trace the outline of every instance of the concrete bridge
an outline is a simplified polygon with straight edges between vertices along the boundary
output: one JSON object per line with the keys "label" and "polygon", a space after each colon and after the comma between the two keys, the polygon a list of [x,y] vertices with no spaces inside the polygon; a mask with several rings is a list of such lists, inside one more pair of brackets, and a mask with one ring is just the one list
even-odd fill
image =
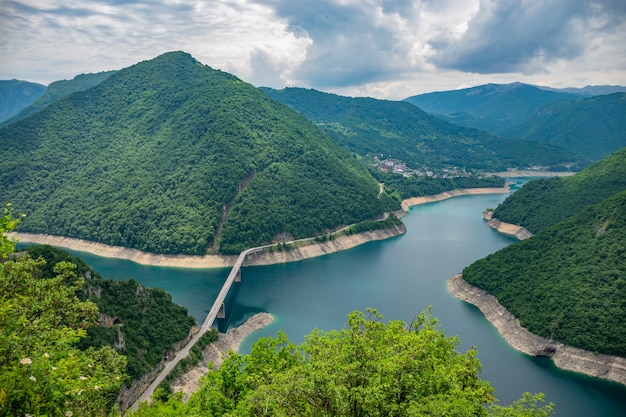
{"label": "concrete bridge", "polygon": [[140,403],[148,401],[154,392],[154,391],[181,360],[189,355],[189,351],[206,332],[211,329],[216,318],[225,318],[225,299],[233,284],[241,281],[241,267],[245,259],[248,254],[260,251],[270,247],[275,246],[275,244],[271,244],[248,249],[240,253],[225,282],[215,300],[200,329],[188,343],[180,350],[176,354],[165,366],[151,384],[131,407],[132,411],[136,409]]}
{"label": "concrete bridge", "polygon": [[[232,287],[233,283],[241,281],[241,267],[247,255],[278,245],[274,243],[244,250],[237,259],[217,297],[214,302],[200,329],[181,351],[180,349],[176,354],[165,366],[151,384],[131,407],[132,411],[136,409],[140,403],[148,401],[158,386],[182,359],[188,356],[190,350],[205,333],[212,328],[216,318],[225,318],[225,304],[226,297]],[[311,237],[285,242],[288,245],[313,241],[318,237]],[[355,225],[350,225],[334,231],[332,234],[338,234]],[[383,217],[376,221],[382,221],[388,218],[389,213],[385,213]]]}

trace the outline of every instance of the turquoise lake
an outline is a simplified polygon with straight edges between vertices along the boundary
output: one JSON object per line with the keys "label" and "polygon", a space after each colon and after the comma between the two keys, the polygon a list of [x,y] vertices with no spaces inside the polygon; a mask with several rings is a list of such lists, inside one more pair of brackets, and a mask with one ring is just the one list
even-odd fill
{"label": "turquoise lake", "polygon": [[[347,312],[374,307],[387,319],[410,321],[422,311],[430,307],[447,335],[457,335],[460,339],[459,350],[464,351],[475,345],[483,367],[482,378],[490,381],[496,389],[496,395],[505,405],[521,397],[523,392],[544,392],[547,400],[556,404],[557,416],[578,417],[600,416],[623,417],[626,413],[626,388],[615,384],[559,370],[547,359],[531,358],[510,348],[477,309],[451,296],[446,289],[446,281],[472,262],[515,242],[489,228],[481,218],[484,208],[497,206],[507,195],[479,195],[458,197],[448,200],[414,207],[403,220],[407,228],[407,234],[386,241],[370,242],[351,250],[293,263],[262,267],[247,267],[242,270],[242,283],[235,286],[229,296],[228,319],[220,323],[220,329],[240,324],[253,314],[263,311],[272,313],[276,319],[273,324],[255,333],[245,342],[241,352],[246,353],[255,339],[265,336],[274,336],[282,329],[297,344],[314,328],[325,330],[340,328],[345,325]],[[82,257],[106,278],[119,279],[134,278],[145,286],[163,288],[172,294],[174,301],[186,307],[198,322],[202,322],[228,273],[228,269],[208,270],[142,266],[129,261],[103,258],[80,252],[72,252]]]}

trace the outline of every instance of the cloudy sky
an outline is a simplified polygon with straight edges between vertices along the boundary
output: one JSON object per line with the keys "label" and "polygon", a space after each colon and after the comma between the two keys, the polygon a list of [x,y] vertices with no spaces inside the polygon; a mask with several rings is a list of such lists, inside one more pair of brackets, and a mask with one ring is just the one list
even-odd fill
{"label": "cloudy sky", "polygon": [[286,86],[308,87],[347,95],[397,99],[420,93],[461,88],[492,82],[503,83],[518,81],[555,87],[613,84],[626,85],[626,0],[81,0],[0,0],[0,79],[22,79],[47,84],[58,79],[70,79],[78,74],[123,68],[172,50],[184,50],[208,66],[230,72],[255,85],[279,88]]}

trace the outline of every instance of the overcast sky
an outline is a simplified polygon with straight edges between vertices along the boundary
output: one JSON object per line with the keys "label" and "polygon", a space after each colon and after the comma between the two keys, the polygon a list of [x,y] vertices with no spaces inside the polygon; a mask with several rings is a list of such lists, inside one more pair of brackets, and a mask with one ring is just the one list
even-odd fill
{"label": "overcast sky", "polygon": [[224,0],[0,0],[0,79],[21,79],[47,84],[56,80],[73,78],[77,74],[123,68],[172,50],[184,50],[206,65],[232,73],[257,86],[313,88],[345,95],[397,99],[420,93],[461,88],[492,82],[503,83],[518,81],[555,87],[613,84],[626,85],[626,0]]}

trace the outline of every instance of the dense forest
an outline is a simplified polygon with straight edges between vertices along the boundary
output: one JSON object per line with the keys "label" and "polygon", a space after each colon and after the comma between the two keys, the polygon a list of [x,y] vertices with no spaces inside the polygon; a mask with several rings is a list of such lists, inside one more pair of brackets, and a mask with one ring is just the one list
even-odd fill
{"label": "dense forest", "polygon": [[281,90],[262,88],[269,96],[286,104],[313,121],[340,145],[360,156],[375,155],[400,159],[413,169],[425,167],[435,169],[454,167],[470,170],[487,170],[492,171],[505,170],[510,167],[525,167],[534,165],[551,166],[559,170],[567,170],[564,164],[585,165],[584,159],[570,152],[553,145],[528,141],[512,145],[484,131],[461,127],[441,120],[406,102],[347,97],[301,88],[288,88]]}
{"label": "dense forest", "polygon": [[565,101],[554,103],[543,108],[527,121],[504,132],[503,136],[519,139],[526,139],[546,142],[560,146],[571,151],[588,157],[594,160],[598,160],[619,149],[626,146],[626,93],[616,93],[607,95],[593,97],[578,101]]}
{"label": "dense forest", "polygon": [[94,74],[81,74],[70,80],[64,80],[56,81],[48,85],[45,89],[45,93],[34,102],[14,116],[4,122],[6,124],[12,123],[25,118],[37,112],[64,97],[74,92],[86,90],[98,84],[104,80],[115,71],[108,71]]}
{"label": "dense forest", "polygon": [[[490,383],[479,379],[480,362],[474,349],[462,354],[456,350],[458,339],[444,335],[428,312],[420,315],[409,325],[400,321],[384,323],[380,314],[371,309],[368,314],[353,312],[348,317],[349,328],[327,332],[313,331],[302,346],[295,346],[280,332],[277,339],[260,339],[246,358],[232,352],[219,369],[204,376],[199,390],[185,403],[179,395],[170,396],[162,390],[154,395],[152,405],[142,404],[133,416],[241,415],[327,415],[334,416],[451,414],[502,417],[544,417],[553,414],[553,404],[543,405],[543,395],[524,394],[521,400],[508,407],[498,405]],[[98,307],[92,301],[80,299],[80,294],[94,293],[84,285],[96,275],[79,259],[76,264],[63,252],[40,246],[31,249],[30,253],[45,255],[57,264],[51,268],[43,257],[35,259],[28,254],[15,255],[15,243],[6,236],[20,223],[6,207],[0,221],[0,286],[3,296],[0,300],[0,324],[3,330],[0,344],[0,415],[101,416],[118,416],[118,412],[113,408],[113,399],[123,380],[126,358],[110,347],[78,349],[77,344],[97,322]],[[146,289],[131,285],[133,293],[141,298]],[[44,277],[51,269],[53,276]],[[129,305],[122,301],[124,311]]]}
{"label": "dense forest", "polygon": [[518,191],[509,197],[495,209],[493,216],[507,223],[522,225],[532,233],[536,233],[549,226],[554,225],[577,213],[589,205],[597,203],[621,191],[626,189],[626,148],[622,148],[586,169],[570,177],[557,177],[532,181],[526,184]]}
{"label": "dense forest", "polygon": [[45,245],[32,245],[25,250],[31,258],[46,260],[38,277],[47,279],[54,276],[54,269],[59,262],[69,262],[76,265],[75,276],[85,278],[83,287],[76,293],[83,302],[89,300],[97,306],[100,314],[100,325],[88,328],[86,335],[77,346],[84,350],[90,347],[98,348],[105,346],[115,347],[118,352],[127,358],[126,372],[132,381],[150,371],[163,359],[164,353],[171,349],[173,344],[186,338],[196,321],[187,313],[187,309],[174,303],[170,295],[162,289],[144,287],[132,279],[117,281],[104,279],[80,258],[60,249]]}
{"label": "dense forest", "polygon": [[487,84],[456,90],[427,93],[409,97],[405,100],[428,112],[439,116],[458,125],[481,129],[497,134],[526,121],[533,117],[540,109],[549,104],[560,101],[574,101],[580,99],[578,95],[544,89],[531,85],[516,82],[508,84]]}
{"label": "dense forest", "polygon": [[[494,295],[502,305],[520,320],[521,325],[536,334],[561,341],[566,344],[592,351],[626,357],[626,233],[626,186],[622,191],[594,205],[589,206],[568,219],[544,228],[531,238],[511,245],[465,268],[462,275],[466,281]],[[544,204],[549,206],[553,202],[543,200]]]}
{"label": "dense forest", "polygon": [[0,80],[0,123],[18,113],[23,108],[28,106],[42,96],[46,90],[45,86],[41,84],[18,80]]}
{"label": "dense forest", "polygon": [[384,184],[384,188],[387,194],[400,201],[412,197],[438,194],[446,191],[458,189],[501,187],[505,186],[505,180],[497,176],[478,176],[476,175],[464,177],[442,178],[433,178],[416,176],[404,177],[400,175],[379,170],[371,169],[372,174],[379,182]]}
{"label": "dense forest", "polygon": [[0,201],[13,203],[17,211],[27,214],[19,231],[68,236],[159,253],[203,254],[209,251],[235,254],[243,248],[271,242],[277,234],[289,234],[295,238],[312,236],[327,230],[382,215],[383,203],[378,197],[379,186],[365,168],[304,117],[268,97],[259,90],[229,74],[211,69],[182,52],[173,52],[113,73],[94,87],[65,96],[28,117],[0,129]]}
{"label": "dense forest", "polygon": [[208,373],[201,381],[200,387],[186,403],[179,397],[162,397],[150,405],[143,403],[130,417],[170,416],[258,416],[262,415],[291,416],[450,416],[545,417],[553,414],[553,404],[544,404],[542,394],[526,394],[511,406],[499,406],[491,385],[478,377],[481,366],[474,349],[462,354],[456,350],[458,339],[445,335],[438,327],[436,320],[424,312],[409,324],[399,321],[384,322],[382,316],[373,309],[366,314],[356,311],[349,314],[347,328],[325,332],[313,330],[302,345],[296,346],[281,332],[277,338],[264,338],[257,341],[246,356],[232,352],[218,370]]}

